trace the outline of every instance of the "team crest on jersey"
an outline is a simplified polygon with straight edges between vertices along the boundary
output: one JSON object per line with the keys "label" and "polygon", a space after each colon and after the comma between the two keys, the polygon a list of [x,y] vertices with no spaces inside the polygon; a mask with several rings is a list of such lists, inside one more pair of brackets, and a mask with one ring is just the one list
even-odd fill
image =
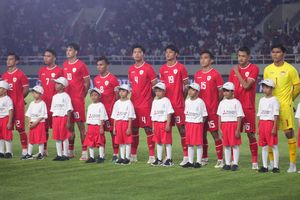
{"label": "team crest on jersey", "polygon": [[17,80],[17,78],[15,77],[13,77],[13,82],[16,82]]}
{"label": "team crest on jersey", "polygon": [[177,74],[178,71],[179,70],[175,69],[173,70],[174,74]]}
{"label": "team crest on jersey", "polygon": [[104,85],[105,83],[106,87],[109,83],[109,81],[105,81]]}
{"label": "team crest on jersey", "polygon": [[144,72],[144,70],[141,70],[139,72],[141,76]]}
{"label": "team crest on jersey", "polygon": [[207,76],[207,79],[208,81],[211,80],[211,76]]}
{"label": "team crest on jersey", "polygon": [[249,72],[247,72],[249,71],[245,72],[245,76],[248,77],[249,76]]}
{"label": "team crest on jersey", "polygon": [[55,73],[51,73],[51,77],[54,78],[55,77]]}
{"label": "team crest on jersey", "polygon": [[281,71],[280,74],[282,76],[283,76],[287,73],[285,71]]}
{"label": "team crest on jersey", "polygon": [[77,68],[72,68],[72,72],[75,73],[77,70]]}

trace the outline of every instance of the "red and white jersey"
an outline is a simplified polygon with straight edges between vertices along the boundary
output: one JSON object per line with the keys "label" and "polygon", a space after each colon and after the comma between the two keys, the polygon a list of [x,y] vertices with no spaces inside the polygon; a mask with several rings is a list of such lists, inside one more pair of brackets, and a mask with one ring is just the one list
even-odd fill
{"label": "red and white jersey", "polygon": [[30,85],[27,77],[20,69],[16,68],[17,69],[12,72],[5,72],[2,76],[2,80],[6,81],[10,86],[10,90],[7,91],[8,95],[12,100],[14,104],[14,107],[17,108],[21,109],[24,107],[24,103],[23,88]]}
{"label": "red and white jersey", "polygon": [[13,103],[10,97],[6,95],[7,96],[0,97],[0,118],[3,118],[9,116],[9,111],[13,109]]}
{"label": "red and white jersey", "polygon": [[105,121],[109,119],[108,118],[104,105],[100,102],[98,103],[93,103],[88,106],[87,114],[87,118],[86,123],[90,125],[101,125],[101,121]]}
{"label": "red and white jersey", "polygon": [[109,115],[112,113],[113,106],[116,100],[116,95],[115,88],[120,85],[119,81],[118,80],[113,74],[109,73],[104,77],[103,77],[99,75],[96,76],[94,80],[94,87],[96,87],[100,89],[101,93],[100,101],[104,104],[106,111]]}
{"label": "red and white jersey", "polygon": [[54,114],[52,114],[53,117],[57,116],[62,117],[67,115],[68,111],[73,111],[73,107],[72,105],[70,96],[65,92],[61,92],[63,93],[58,93],[53,96],[51,107],[50,111]]}
{"label": "red and white jersey", "polygon": [[223,99],[220,103],[218,107],[217,113],[221,118],[221,122],[236,122],[238,117],[244,117],[244,114],[240,101],[234,98],[232,99]]}
{"label": "red and white jersey", "polygon": [[259,68],[255,65],[250,63],[247,67],[243,68],[239,66],[239,71],[243,79],[246,81],[250,79],[254,80],[255,82],[251,87],[250,89],[245,89],[240,82],[233,69],[230,72],[229,77],[229,81],[233,83],[235,87],[234,93],[235,97],[236,98],[240,101],[244,109],[255,109],[256,88],[257,82],[257,78],[259,74]]}
{"label": "red and white jersey", "polygon": [[78,59],[73,63],[70,63],[68,60],[63,63],[63,68],[64,76],[68,81],[69,85],[66,89],[66,92],[69,94],[72,99],[75,98],[85,99],[84,88],[84,79],[89,77],[89,72],[87,67],[86,64],[82,61]]}
{"label": "red and white jersey", "polygon": [[155,98],[153,101],[151,110],[151,114],[150,114],[152,122],[153,121],[159,122],[163,122],[167,121],[167,116],[170,114],[174,113],[174,111],[170,101],[167,97],[164,97],[160,99]]}
{"label": "red and white jersey", "polygon": [[33,101],[30,103],[25,115],[26,116],[30,118],[30,122],[34,122],[38,120],[40,118],[44,118],[39,122],[45,122],[45,119],[48,117],[47,112],[47,108],[45,102],[43,101],[37,102]]}
{"label": "red and white jersey", "polygon": [[194,81],[198,84],[200,85],[200,89],[199,96],[204,102],[206,106],[207,111],[209,115],[217,113],[217,109],[219,104],[219,91],[221,87],[222,87],[224,83],[222,77],[218,71],[213,68],[206,72],[202,70],[202,69],[196,72],[194,76]]}
{"label": "red and white jersey", "polygon": [[176,108],[183,108],[184,106],[184,81],[189,79],[188,78],[188,73],[185,66],[177,61],[174,65],[170,66],[166,64],[160,67],[159,73],[160,77],[160,80],[165,83],[166,87],[166,96],[171,102],[173,107]]}
{"label": "red and white jersey", "polygon": [[269,98],[263,97],[260,99],[259,104],[257,116],[258,116],[260,120],[274,120],[274,116],[278,116],[279,115],[279,111],[280,105],[276,97],[274,96]]}
{"label": "red and white jersey", "polygon": [[41,67],[41,68],[38,73],[38,77],[44,90],[44,92],[42,96],[42,98],[45,102],[48,108],[49,107],[51,106],[52,97],[56,94],[55,86],[55,82],[52,80],[64,76],[63,71],[61,67],[56,66],[52,68],[51,69],[46,66]]}
{"label": "red and white jersey", "polygon": [[128,100],[123,101],[119,99],[119,100],[115,102],[112,113],[111,118],[117,120],[121,120],[128,121],[130,119],[135,119],[136,117],[134,109],[132,102],[128,99]]}
{"label": "red and white jersey", "polygon": [[185,116],[185,120],[186,122],[197,123],[202,123],[204,122],[203,118],[207,116],[209,116],[208,115],[204,101],[202,99],[198,98],[194,100],[192,100],[189,98],[187,98],[185,102],[185,112],[184,110]]}
{"label": "red and white jersey", "polygon": [[297,107],[296,113],[295,114],[295,118],[300,119],[300,102]]}
{"label": "red and white jersey", "polygon": [[130,85],[131,83],[132,91],[131,98],[130,98],[135,108],[147,108],[151,107],[152,99],[153,101],[152,92],[152,81],[153,81],[158,78],[157,77],[156,73],[151,65],[145,62],[140,66],[138,68],[135,64],[129,67],[128,74],[128,78]]}

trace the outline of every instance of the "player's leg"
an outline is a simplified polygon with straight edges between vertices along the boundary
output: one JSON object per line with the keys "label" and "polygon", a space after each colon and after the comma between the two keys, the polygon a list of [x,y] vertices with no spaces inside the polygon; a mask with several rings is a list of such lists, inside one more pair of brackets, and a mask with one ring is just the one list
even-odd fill
{"label": "player's leg", "polygon": [[257,142],[255,133],[247,133],[248,138],[249,142],[249,145],[252,157],[252,168],[253,170],[257,170],[258,168],[258,144]]}
{"label": "player's leg", "polygon": [[199,146],[196,146],[197,155],[197,159],[195,165],[194,163],[194,168],[200,168],[202,166],[201,163],[203,153],[203,149],[202,145],[197,145]]}
{"label": "player's leg", "polygon": [[72,120],[70,126],[71,126],[71,130],[67,130],[70,132],[69,142],[68,153],[68,157],[70,158],[74,158],[75,156],[74,150],[75,136],[75,124]]}
{"label": "player's leg", "polygon": [[130,161],[133,162],[137,162],[137,151],[139,143],[139,128],[138,126],[134,126],[132,129],[132,139],[131,154]]}
{"label": "player's leg", "polygon": [[[285,135],[288,141],[289,156],[290,162],[290,166],[287,172],[290,173],[296,172],[296,148],[297,150],[296,140],[293,129],[287,129],[289,130],[284,130]],[[275,155],[274,157],[274,165],[275,163]]]}
{"label": "player's leg", "polygon": [[185,135],[185,128],[184,124],[177,124],[177,128],[180,135],[181,140],[181,144],[183,152],[183,159],[181,163],[180,162],[180,166],[181,166],[185,165],[188,161],[188,153],[187,148],[188,150],[186,143],[185,138],[186,140]]}
{"label": "player's leg", "polygon": [[88,146],[84,145],[84,141],[86,133],[85,125],[84,122],[78,121],[80,122],[76,122],[79,130],[80,134],[82,149],[82,154],[80,160],[85,161],[88,159],[87,151],[87,147]]}
{"label": "player's leg", "polygon": [[149,154],[149,158],[147,162],[149,164],[153,163],[155,160],[155,153],[154,155],[155,147],[155,142],[153,141],[153,137],[154,135],[151,127],[144,127],[145,132],[147,137],[147,143]]}
{"label": "player's leg", "polygon": [[224,170],[230,170],[231,168],[231,154],[232,156],[231,152],[231,148],[230,146],[226,146],[224,147],[225,161],[225,165],[223,167]]}
{"label": "player's leg", "polygon": [[218,168],[222,168],[224,166],[223,159],[223,147],[222,140],[218,132],[219,131],[212,131],[211,134],[213,138],[215,143],[215,147],[218,159],[217,164],[213,167]]}
{"label": "player's leg", "polygon": [[233,162],[232,171],[234,171],[238,170],[238,165],[240,152],[239,149],[239,145],[235,145],[232,147],[233,151]]}
{"label": "player's leg", "polygon": [[27,153],[28,143],[28,139],[27,135],[25,131],[25,118],[24,109],[25,108],[21,109],[16,108],[15,117],[15,125],[18,132],[20,136],[20,140],[22,148],[22,155],[26,155]]}
{"label": "player's leg", "polygon": [[204,166],[208,164],[208,144],[207,135],[207,131],[204,131],[203,136],[203,155],[201,163],[203,167]]}

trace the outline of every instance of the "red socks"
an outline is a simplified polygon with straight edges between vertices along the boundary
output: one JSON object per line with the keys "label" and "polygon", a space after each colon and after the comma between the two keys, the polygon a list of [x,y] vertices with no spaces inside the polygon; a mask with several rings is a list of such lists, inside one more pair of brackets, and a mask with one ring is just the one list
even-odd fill
{"label": "red socks", "polygon": [[148,131],[150,132],[146,132],[147,136],[147,143],[149,152],[149,156],[154,156],[155,154],[155,142],[153,142],[153,137],[154,135],[152,131]]}
{"label": "red socks", "polygon": [[252,156],[252,163],[257,163],[258,157],[258,146],[256,138],[249,138],[249,143],[250,149]]}
{"label": "red socks", "polygon": [[215,146],[218,159],[218,160],[222,160],[223,158],[223,147],[222,140],[217,140],[219,141],[215,141]]}
{"label": "red socks", "polygon": [[137,154],[137,150],[139,143],[139,132],[137,131],[138,132],[134,132],[132,133],[133,141],[131,147],[131,153],[132,155],[136,155]]}
{"label": "red socks", "polygon": [[27,149],[28,145],[28,141],[27,136],[25,131],[21,131],[23,132],[20,132],[20,140],[22,148],[23,149]]}
{"label": "red socks", "polygon": [[188,155],[188,148],[186,144],[186,140],[185,135],[183,138],[181,135],[181,143],[183,151],[184,157],[187,157]]}
{"label": "red socks", "polygon": [[203,154],[202,158],[206,159],[207,157],[208,159],[208,142],[207,138],[203,138]]}
{"label": "red socks", "polygon": [[118,155],[119,149],[119,145],[115,143],[115,135],[112,134],[112,133],[111,131],[112,142],[113,153],[114,155]]}

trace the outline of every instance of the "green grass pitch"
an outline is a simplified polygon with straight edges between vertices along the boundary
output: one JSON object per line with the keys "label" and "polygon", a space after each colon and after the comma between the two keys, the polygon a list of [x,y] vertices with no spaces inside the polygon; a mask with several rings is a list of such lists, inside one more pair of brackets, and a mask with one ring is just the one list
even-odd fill
{"label": "green grass pitch", "polygon": [[[287,141],[281,132],[279,135],[279,142],[280,162],[281,174],[275,174],[270,173],[264,174],[260,174],[250,169],[251,165],[251,158],[248,145],[248,140],[245,134],[243,134],[243,144],[241,145],[240,166],[240,170],[236,172],[225,172],[218,169],[214,169],[216,158],[213,141],[211,136],[209,136],[209,155],[210,161],[209,165],[199,169],[182,169],[178,164],[182,158],[182,153],[180,145],[179,134],[174,127],[173,136],[174,134],[173,157],[176,165],[170,168],[158,167],[152,167],[146,164],[148,152],[147,151],[145,134],[141,129],[140,134],[140,142],[138,158],[139,162],[128,166],[116,166],[110,162],[112,153],[110,135],[107,134],[106,160],[104,164],[89,164],[79,161],[80,147],[78,133],[76,139],[77,157],[67,162],[53,162],[52,159],[56,153],[54,142],[50,138],[49,145],[49,157],[41,161],[31,160],[23,161],[19,159],[20,149],[19,137],[17,133],[14,134],[14,158],[10,160],[0,159],[0,200],[28,199],[116,199],[161,200],[172,199],[253,199],[259,200],[274,199],[300,199],[300,175],[286,173],[288,166],[288,152]],[[259,148],[259,160],[261,164],[261,148]],[[31,102],[31,94],[26,101]],[[33,153],[37,152],[36,146]],[[261,95],[257,95],[258,100]],[[299,161],[298,166],[300,170]]]}

